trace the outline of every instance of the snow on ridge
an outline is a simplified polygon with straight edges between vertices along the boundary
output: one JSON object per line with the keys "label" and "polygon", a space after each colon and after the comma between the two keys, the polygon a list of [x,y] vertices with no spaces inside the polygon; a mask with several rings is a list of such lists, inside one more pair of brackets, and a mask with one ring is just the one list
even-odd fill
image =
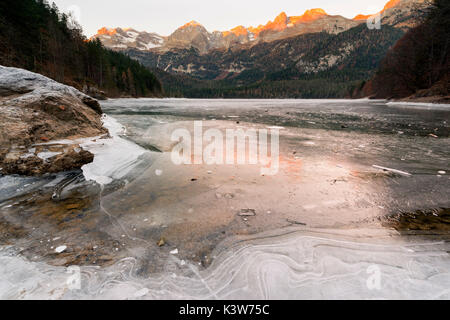
{"label": "snow on ridge", "polygon": [[161,44],[155,44],[150,42],[151,43],[144,44],[146,43],[144,43],[141,45],[147,49],[147,50],[155,48],[161,47]]}
{"label": "snow on ridge", "polygon": [[127,45],[123,44],[118,44],[111,46],[114,48],[126,49],[127,47]]}
{"label": "snow on ridge", "polygon": [[134,39],[138,37],[139,35],[139,33],[135,31],[128,31],[127,34],[128,36],[134,38]]}

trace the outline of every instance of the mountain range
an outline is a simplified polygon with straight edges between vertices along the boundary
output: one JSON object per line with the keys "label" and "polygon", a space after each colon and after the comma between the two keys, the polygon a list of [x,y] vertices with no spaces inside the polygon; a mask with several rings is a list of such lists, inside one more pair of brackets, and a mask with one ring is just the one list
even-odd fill
{"label": "mountain range", "polygon": [[[134,49],[145,51],[165,52],[180,49],[188,49],[193,47],[203,54],[216,49],[227,49],[237,47],[251,46],[261,42],[269,42],[309,33],[324,32],[331,34],[338,34],[365,22],[373,15],[358,15],[351,20],[339,15],[329,15],[322,9],[312,9],[299,16],[287,16],[285,12],[280,13],[274,20],[256,27],[249,27],[239,26],[227,31],[216,31],[210,32],[198,22],[192,21],[180,27],[168,36],[163,36],[150,32],[140,32],[130,28],[101,28],[93,38],[99,38],[106,47],[117,50]],[[426,2],[426,0],[390,0],[381,12],[383,24],[403,28],[411,28],[413,19],[412,13],[417,6]]]}
{"label": "mountain range", "polygon": [[[239,26],[230,30],[210,32],[198,22],[192,21],[180,27],[167,37],[150,32],[139,32],[133,29],[117,28],[113,29],[103,28],[92,39],[98,39],[108,48],[125,53],[151,69],[158,75],[166,91],[176,95],[191,97],[284,97],[323,98],[347,96],[355,85],[370,78],[391,46],[419,21],[420,11],[428,5],[428,0],[390,0],[380,13],[373,15],[358,15],[351,20],[341,16],[328,14],[322,9],[312,9],[299,16],[288,16],[283,12],[272,21],[257,27],[249,27]],[[379,14],[381,29],[366,26],[367,19],[376,21]],[[323,91],[323,83],[328,83],[328,91]]]}
{"label": "mountain range", "polygon": [[264,41],[272,41],[302,34],[325,31],[336,34],[359,24],[361,20],[352,20],[339,16],[331,16],[321,9],[313,9],[305,12],[302,16],[294,17],[289,17],[283,12],[276,17],[273,22],[269,21],[266,25],[261,25],[257,27],[249,27],[239,26],[227,31],[220,31],[208,32],[206,28],[196,21],[192,21],[182,26],[166,38],[155,33],[139,32],[130,28],[116,28],[112,29],[104,28],[100,29],[94,37],[100,39],[106,47],[117,50],[133,48],[138,50],[164,52],[176,49],[183,49],[193,47],[203,54],[215,49],[227,49],[238,46],[252,45]]}

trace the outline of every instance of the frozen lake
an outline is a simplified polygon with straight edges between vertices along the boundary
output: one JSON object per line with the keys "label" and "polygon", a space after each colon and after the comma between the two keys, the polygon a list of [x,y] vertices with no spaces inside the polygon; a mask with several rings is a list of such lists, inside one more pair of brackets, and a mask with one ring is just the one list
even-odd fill
{"label": "frozen lake", "polygon": [[[399,104],[365,100],[245,100],[119,99],[102,102],[102,107],[107,116],[104,120],[114,138],[104,141],[86,141],[85,147],[96,155],[95,161],[81,171],[39,178],[0,177],[0,298],[30,298],[197,299],[379,299],[450,298],[450,211],[450,105]],[[224,133],[228,130],[279,130],[279,167],[275,175],[261,175],[261,166],[252,164],[173,164],[171,152],[176,144],[171,138],[174,131],[184,129],[195,136],[194,121],[201,121],[204,130],[211,129]],[[69,280],[72,274],[80,275],[80,283],[75,289]]]}

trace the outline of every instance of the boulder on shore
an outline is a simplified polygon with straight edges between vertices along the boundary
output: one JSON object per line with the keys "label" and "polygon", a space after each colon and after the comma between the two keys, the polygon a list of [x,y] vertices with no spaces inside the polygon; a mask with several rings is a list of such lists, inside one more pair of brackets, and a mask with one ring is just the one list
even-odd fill
{"label": "boulder on shore", "polygon": [[79,144],[83,138],[94,137],[100,138],[108,136],[108,132],[102,125],[102,111],[98,101],[84,94],[72,87],[61,84],[44,76],[21,69],[0,66],[0,174],[41,175],[47,173],[54,173],[78,168],[93,161],[93,155],[89,152],[82,149]]}

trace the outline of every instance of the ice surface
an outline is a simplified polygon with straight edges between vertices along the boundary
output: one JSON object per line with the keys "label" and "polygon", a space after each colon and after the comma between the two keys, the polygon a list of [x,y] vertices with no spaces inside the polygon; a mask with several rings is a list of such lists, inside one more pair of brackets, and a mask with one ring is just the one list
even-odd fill
{"label": "ice surface", "polygon": [[81,144],[82,148],[94,154],[94,161],[82,167],[83,173],[86,179],[95,181],[101,185],[105,185],[110,183],[115,179],[120,179],[126,176],[139,162],[139,157],[147,152],[145,149],[119,136],[126,129],[112,117],[105,116],[103,120],[104,125],[110,132],[111,138],[107,139],[99,139],[95,141],[89,141]]}
{"label": "ice surface", "polygon": [[14,176],[0,176],[0,202],[4,201],[8,199],[31,191],[37,189],[41,188],[51,180],[54,179],[50,176],[41,178],[34,177]]}
{"label": "ice surface", "polygon": [[[247,100],[121,99],[102,102],[102,109],[115,118],[105,117],[105,126],[110,130],[112,138],[81,141],[85,148],[95,154],[95,161],[82,169],[87,178],[104,184],[123,178],[125,183],[100,195],[100,209],[86,204],[87,214],[78,216],[73,228],[68,223],[62,233],[47,235],[44,239],[61,238],[51,247],[38,248],[37,232],[55,222],[51,216],[39,215],[26,216],[26,226],[39,226],[25,241],[16,243],[13,248],[0,249],[0,298],[85,299],[294,299],[302,298],[355,299],[450,299],[450,267],[448,235],[428,237],[430,230],[420,236],[401,236],[395,231],[374,224],[388,214],[449,206],[448,193],[450,180],[448,176],[436,177],[437,173],[448,172],[448,111],[388,107],[384,101],[304,100]],[[170,135],[174,128],[188,128],[194,119],[205,119],[204,126],[222,130],[236,127],[236,115],[244,128],[284,127],[280,136],[280,173],[274,177],[260,177],[258,168],[226,166],[174,166],[170,160]],[[63,260],[79,254],[79,248],[104,252],[112,257],[114,264],[108,267],[81,266],[81,289],[73,289],[68,281],[73,275],[68,268],[50,266],[42,261]],[[0,177],[0,194],[16,194],[32,181],[16,177]],[[145,146],[155,146],[162,151],[152,167],[134,170],[149,151],[132,143],[128,139]],[[0,206],[3,217],[17,219],[19,210],[12,201]],[[92,234],[99,232],[103,235],[120,240],[120,245],[91,242]],[[256,216],[238,217],[242,208],[255,208]],[[62,254],[55,254],[55,248],[63,244],[70,248]],[[206,255],[211,258],[208,268],[198,265]],[[33,205],[20,212],[32,212],[43,208]],[[156,246],[163,233],[167,243],[162,247]],[[40,251],[27,255],[29,243]],[[129,172],[140,172],[136,179],[129,179]],[[428,137],[433,131],[440,139]],[[405,177],[394,170],[412,174]],[[57,186],[56,180],[46,186]],[[379,170],[374,164],[386,166]]]}
{"label": "ice surface", "polygon": [[26,261],[19,257],[0,251],[0,299],[68,299],[72,298],[81,299],[450,299],[450,263],[445,242],[423,242],[407,241],[392,237],[380,230],[363,229],[334,231],[328,230],[302,231],[245,242],[220,255],[209,269],[201,271],[195,265],[178,260],[175,256],[168,262],[168,270],[173,270],[173,266],[178,265],[181,269],[176,275],[171,272],[144,278],[135,275],[135,259],[125,259],[110,268],[82,267],[81,290],[71,290],[68,281],[71,275],[66,268],[55,268],[41,263]]}
{"label": "ice surface", "polygon": [[415,109],[438,110],[450,110],[450,104],[442,104],[430,103],[410,102],[388,102],[387,104],[388,106],[399,107],[410,108]]}

